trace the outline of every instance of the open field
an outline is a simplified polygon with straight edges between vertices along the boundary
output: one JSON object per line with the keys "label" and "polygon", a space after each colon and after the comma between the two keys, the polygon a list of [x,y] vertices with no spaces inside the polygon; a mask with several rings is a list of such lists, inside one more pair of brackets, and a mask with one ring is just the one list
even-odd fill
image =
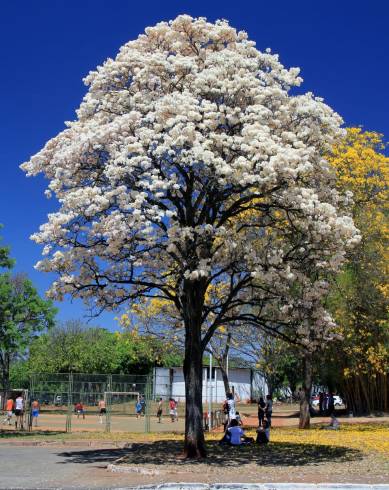
{"label": "open field", "polygon": [[[119,414],[115,411],[111,417],[111,433],[122,432],[141,433],[145,432],[145,418],[141,416],[138,420],[132,412]],[[52,410],[42,411],[38,419],[38,427],[32,427],[33,432],[45,431],[64,432],[66,429],[66,412],[63,410]],[[100,424],[99,416],[96,410],[86,410],[85,419],[72,413],[72,432],[100,432],[105,430],[105,420],[103,417],[103,424]],[[298,415],[297,406],[283,405],[277,406],[273,414],[272,423],[273,427],[298,427]],[[150,432],[183,432],[185,422],[182,414],[177,422],[172,423],[169,416],[164,416],[161,423],[158,422],[154,412],[151,412],[150,421]],[[244,426],[248,428],[253,428],[257,426],[257,414],[255,405],[241,404],[238,408],[240,412]],[[360,417],[350,418],[342,415],[339,419],[342,424],[347,424],[370,423],[374,422],[381,423],[389,422],[389,416],[385,417]],[[312,425],[324,425],[329,423],[329,417],[318,416],[311,419]],[[7,431],[14,431],[14,426],[2,425],[0,428]]]}

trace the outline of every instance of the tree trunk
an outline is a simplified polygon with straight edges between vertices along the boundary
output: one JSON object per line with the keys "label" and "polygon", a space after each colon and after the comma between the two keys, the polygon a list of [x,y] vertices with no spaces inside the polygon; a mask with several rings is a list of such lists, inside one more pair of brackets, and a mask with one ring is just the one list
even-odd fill
{"label": "tree trunk", "polygon": [[310,429],[310,408],[311,402],[312,380],[312,355],[309,353],[305,353],[303,360],[303,387],[302,385],[303,393],[300,402],[300,410],[299,429]]}
{"label": "tree trunk", "polygon": [[185,347],[184,370],[186,403],[185,412],[185,433],[184,456],[188,458],[201,458],[206,457],[205,441],[204,437],[203,426],[202,391],[202,366],[203,350],[201,340],[201,318],[204,299],[204,286],[198,282],[184,280],[184,290],[182,298],[185,329]]}
{"label": "tree trunk", "polygon": [[224,387],[226,395],[229,393],[230,393],[230,389],[228,376],[227,372],[225,368],[222,364],[219,364],[219,367],[221,372],[224,385]]}
{"label": "tree trunk", "polygon": [[4,399],[7,399],[10,392],[10,377],[9,373],[10,363],[10,357],[8,353],[4,353],[1,357],[0,361],[1,379],[4,392]]}

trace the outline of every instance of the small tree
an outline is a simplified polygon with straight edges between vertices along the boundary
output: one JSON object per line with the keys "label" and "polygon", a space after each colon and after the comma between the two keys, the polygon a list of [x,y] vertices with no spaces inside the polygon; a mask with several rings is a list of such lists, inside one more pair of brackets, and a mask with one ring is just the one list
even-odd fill
{"label": "small tree", "polygon": [[[205,456],[202,424],[202,359],[204,350],[217,328],[235,322],[235,312],[241,310],[240,320],[259,325],[270,323],[247,311],[254,306],[259,309],[272,293],[261,285],[265,295],[258,295],[259,284],[278,284],[291,274],[289,258],[297,256],[272,237],[281,217],[301,231],[302,248],[325,249],[331,241],[330,255],[341,250],[356,235],[352,220],[337,215],[338,195],[331,184],[333,177],[323,156],[341,135],[339,117],[319,99],[310,94],[291,96],[288,89],[301,83],[298,69],[285,69],[274,54],[259,52],[244,32],[238,32],[223,21],[213,23],[183,15],[170,22],[161,22],[122,47],[115,60],[110,59],[84,80],[90,88],[77,113],[77,120],[69,123],[67,129],[47,143],[44,149],[21,167],[31,176],[43,172],[50,181],[48,195],[54,192],[61,203],[60,211],[49,216],[49,220],[34,237],[49,256],[37,265],[40,270],[58,273],[58,280],[53,283],[50,294],[60,300],[66,293],[83,298],[99,311],[152,296],[171,301],[180,316],[185,331],[185,352],[184,369],[186,397],[185,454],[190,457]],[[225,295],[210,305],[205,302],[207,289],[221,283],[229,285]],[[253,239],[266,235],[266,247],[253,249]]]}
{"label": "small tree", "polygon": [[41,298],[31,282],[24,275],[20,274],[12,276],[8,273],[0,274],[0,367],[1,379],[3,387],[6,392],[10,390],[9,376],[10,378],[10,367],[11,361],[15,359],[17,355],[24,353],[33,338],[40,332],[53,326],[56,310],[53,306],[51,300],[45,300]]}

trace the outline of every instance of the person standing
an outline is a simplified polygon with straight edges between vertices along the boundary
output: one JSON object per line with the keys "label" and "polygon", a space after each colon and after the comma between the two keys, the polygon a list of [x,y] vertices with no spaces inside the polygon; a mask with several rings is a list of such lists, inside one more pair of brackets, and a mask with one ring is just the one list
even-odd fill
{"label": "person standing", "polygon": [[80,402],[79,402],[75,405],[75,409],[77,414],[77,417],[78,419],[81,414],[84,420],[85,418],[85,411],[82,403]]}
{"label": "person standing", "polygon": [[34,399],[34,400],[31,405],[31,415],[32,419],[31,424],[34,425],[34,418],[35,420],[35,427],[39,426],[38,425],[38,418],[40,410],[40,405],[38,400]]}
{"label": "person standing", "polygon": [[141,395],[140,399],[141,411],[140,410],[141,415],[145,416],[146,405],[146,401],[144,395]]}
{"label": "person standing", "polygon": [[9,396],[6,403],[6,416],[2,422],[2,424],[4,424],[8,423],[8,425],[11,425],[12,421],[13,412],[14,408],[14,401],[11,396]]}
{"label": "person standing", "polygon": [[230,425],[232,423],[230,422],[236,418],[236,407],[233,392],[232,394],[231,392],[227,394],[228,418],[228,421]]}
{"label": "person standing", "polygon": [[266,397],[265,414],[266,419],[269,425],[270,428],[271,426],[272,412],[273,402],[272,397],[269,393]]}
{"label": "person standing", "polygon": [[157,415],[158,423],[161,423],[162,416],[163,410],[163,403],[162,398],[160,398],[158,403],[157,410]]}
{"label": "person standing", "polygon": [[99,411],[99,420],[101,425],[103,422],[103,416],[107,417],[106,416],[106,403],[104,399],[100,399],[98,403]]}
{"label": "person standing", "polygon": [[172,424],[177,418],[178,421],[177,412],[177,406],[176,401],[172,398],[170,398],[169,401],[169,412],[171,419]]}
{"label": "person standing", "polygon": [[319,393],[319,411],[320,415],[322,415],[324,410],[324,394],[321,390]]}
{"label": "person standing", "polygon": [[263,397],[260,397],[258,403],[258,426],[261,427],[264,425],[265,414],[265,410],[266,404],[264,401]]}
{"label": "person standing", "polygon": [[24,400],[22,396],[22,394],[19,394],[17,398],[15,400],[15,417],[16,415],[15,428],[17,429],[19,423],[19,429],[24,429],[23,423],[24,409]]}
{"label": "person standing", "polygon": [[334,400],[334,396],[332,392],[329,392],[328,396],[327,413],[330,417],[331,416],[334,414],[335,408]]}
{"label": "person standing", "polygon": [[141,406],[140,398],[138,398],[135,406],[136,413],[136,417],[137,419],[140,418],[142,409],[142,404]]}

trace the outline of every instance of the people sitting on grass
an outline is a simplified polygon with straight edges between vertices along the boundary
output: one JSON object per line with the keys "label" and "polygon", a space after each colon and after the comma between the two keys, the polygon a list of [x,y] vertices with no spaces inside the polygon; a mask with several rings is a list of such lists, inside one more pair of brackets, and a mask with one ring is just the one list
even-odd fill
{"label": "people sitting on grass", "polygon": [[224,445],[237,446],[243,445],[250,444],[255,440],[253,438],[245,436],[244,430],[239,426],[237,419],[232,419],[229,426],[226,431],[220,443],[220,444]]}
{"label": "people sitting on grass", "polygon": [[264,419],[262,426],[258,427],[257,431],[256,443],[259,444],[265,444],[269,443],[270,439],[270,425],[268,421]]}

